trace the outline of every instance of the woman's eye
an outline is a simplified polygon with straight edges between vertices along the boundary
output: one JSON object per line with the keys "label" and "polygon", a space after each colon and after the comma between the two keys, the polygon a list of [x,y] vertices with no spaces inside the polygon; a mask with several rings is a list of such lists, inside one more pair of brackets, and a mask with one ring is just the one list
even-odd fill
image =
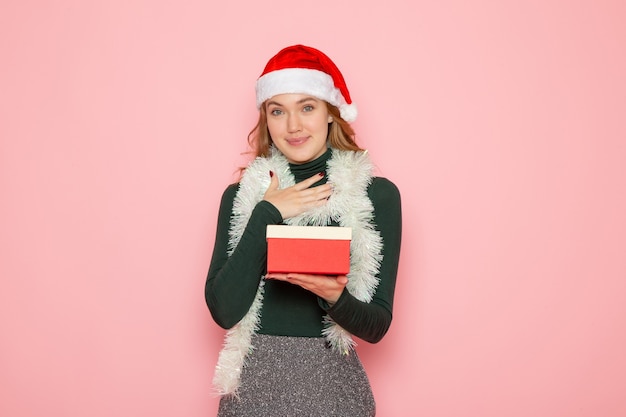
{"label": "woman's eye", "polygon": [[313,109],[314,111],[314,107],[311,105],[306,105],[303,109],[303,111],[308,112],[312,111]]}
{"label": "woman's eye", "polygon": [[279,109],[275,109],[271,110],[271,115],[276,116],[278,116],[282,114],[282,111]]}

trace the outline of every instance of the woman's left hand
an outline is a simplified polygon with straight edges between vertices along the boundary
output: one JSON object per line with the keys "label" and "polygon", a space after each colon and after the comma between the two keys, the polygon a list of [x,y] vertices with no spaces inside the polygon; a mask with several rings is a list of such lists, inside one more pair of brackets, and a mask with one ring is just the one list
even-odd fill
{"label": "woman's left hand", "polygon": [[293,284],[298,285],[322,298],[331,305],[335,303],[339,299],[349,279],[345,275],[333,276],[317,275],[294,273],[283,274],[275,273],[265,275],[265,279],[272,279],[289,282]]}

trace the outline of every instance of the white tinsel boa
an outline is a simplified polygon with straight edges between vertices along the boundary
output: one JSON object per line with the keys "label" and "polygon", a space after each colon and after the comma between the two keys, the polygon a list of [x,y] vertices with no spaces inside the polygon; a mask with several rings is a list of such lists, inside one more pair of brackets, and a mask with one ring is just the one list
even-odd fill
{"label": "white tinsel boa", "polygon": [[[327,179],[335,188],[326,205],[308,211],[298,216],[285,220],[288,225],[328,225],[333,220],[341,226],[352,228],[350,271],[347,289],[357,299],[364,302],[370,302],[378,285],[378,274],[382,257],[382,238],[373,225],[373,206],[367,194],[367,189],[372,180],[373,166],[366,152],[344,151],[333,149],[331,157],[327,163]],[[229,234],[229,256],[238,244],[254,207],[263,197],[270,183],[269,171],[273,171],[278,176],[280,189],[295,185],[295,179],[289,168],[288,160],[273,147],[269,158],[256,158],[245,170],[234,202]],[[252,336],[258,330],[265,282],[261,280],[256,296],[249,311],[237,325],[227,331],[223,348],[219,355],[213,382],[220,395],[237,395],[240,376],[246,357],[254,348],[251,343]],[[355,343],[350,334],[338,325],[328,315],[324,317],[323,335],[335,349],[347,355],[354,347]]]}

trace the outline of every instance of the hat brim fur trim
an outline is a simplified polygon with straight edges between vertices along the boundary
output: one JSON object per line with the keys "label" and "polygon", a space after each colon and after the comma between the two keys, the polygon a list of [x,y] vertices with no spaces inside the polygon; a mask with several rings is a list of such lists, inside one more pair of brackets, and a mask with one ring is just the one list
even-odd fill
{"label": "hat brim fur trim", "polygon": [[[332,77],[324,72],[315,69],[297,68],[288,68],[270,72],[262,76],[257,80],[256,87],[256,104],[258,109],[268,99],[280,94],[307,94],[322,100],[326,101],[340,109],[342,118],[347,121],[350,122],[356,119],[356,107],[352,104],[348,104],[338,88],[335,87]],[[350,111],[345,112],[345,109]]]}

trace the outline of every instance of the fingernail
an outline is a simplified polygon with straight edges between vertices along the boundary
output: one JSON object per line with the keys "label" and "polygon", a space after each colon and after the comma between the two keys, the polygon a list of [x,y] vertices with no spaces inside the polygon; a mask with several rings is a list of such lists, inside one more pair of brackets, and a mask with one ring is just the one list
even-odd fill
{"label": "fingernail", "polygon": [[271,177],[275,176],[274,175],[273,171],[269,171],[270,178]]}
{"label": "fingernail", "polygon": [[324,171],[320,172],[317,174],[322,177],[326,174],[325,173]]}

